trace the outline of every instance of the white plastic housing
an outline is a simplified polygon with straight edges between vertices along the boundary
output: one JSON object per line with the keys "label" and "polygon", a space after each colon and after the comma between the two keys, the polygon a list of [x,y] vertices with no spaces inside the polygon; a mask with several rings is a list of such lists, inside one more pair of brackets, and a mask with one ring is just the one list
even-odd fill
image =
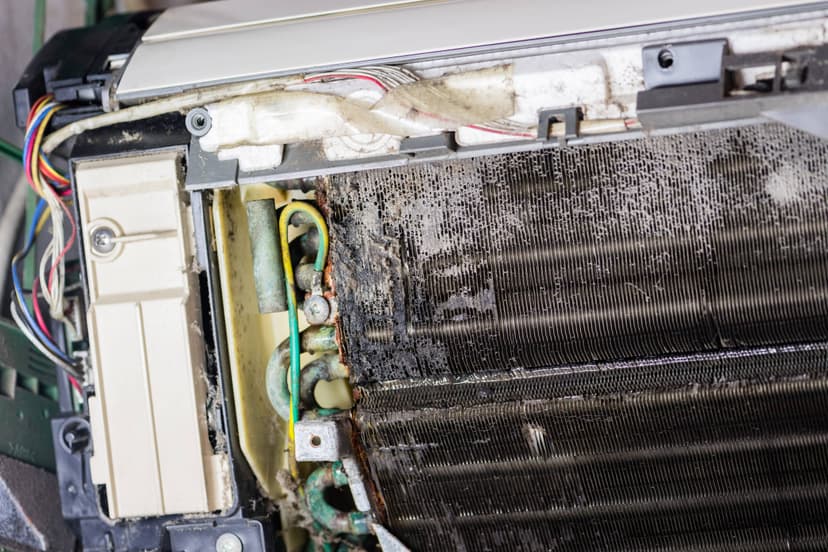
{"label": "white plastic housing", "polygon": [[[194,254],[192,224],[180,190],[180,158],[175,152],[77,164],[75,172],[80,214],[80,231],[85,251],[90,303],[87,317],[96,395],[89,400],[93,438],[92,479],[106,486],[111,517],[117,518],[216,511],[229,507],[231,501],[225,456],[214,454],[208,438],[206,408],[207,386],[204,374],[204,345],[199,327],[197,282],[191,268]],[[104,227],[114,232],[115,241],[102,247],[93,243],[96,230]]]}

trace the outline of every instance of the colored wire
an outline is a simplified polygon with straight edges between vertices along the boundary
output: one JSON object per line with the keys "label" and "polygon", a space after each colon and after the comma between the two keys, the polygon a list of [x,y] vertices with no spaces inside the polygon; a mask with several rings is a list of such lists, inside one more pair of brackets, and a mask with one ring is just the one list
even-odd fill
{"label": "colored wire", "polygon": [[[31,297],[32,305],[36,320],[39,327],[48,338],[52,341],[52,336],[43,318],[39,304],[39,300],[37,291],[38,281],[36,278],[32,283]],[[82,397],[83,392],[82,388],[78,380],[72,375],[68,375],[70,383]]]}
{"label": "colored wire", "polygon": [[[288,236],[290,221],[293,215],[297,213],[302,213],[308,216],[316,226],[319,237],[319,246],[313,269],[320,273],[324,271],[329,247],[328,229],[324,219],[317,209],[305,202],[297,201],[288,204],[282,209],[279,219],[279,229],[288,306],[290,359],[290,412],[288,430],[290,456],[294,458],[295,444],[295,424],[299,417],[300,371],[300,357],[301,353],[294,271],[290,255]],[[298,475],[296,471],[295,462],[291,461],[291,470],[294,476]]]}
{"label": "colored wire", "polygon": [[[53,341],[39,304],[38,283],[43,289],[43,296],[50,308],[52,319],[63,319],[63,295],[65,291],[64,257],[73,244],[76,229],[73,216],[59,194],[65,194],[64,190],[56,191],[55,186],[64,187],[68,180],[59,173],[43,154],[40,145],[49,121],[63,106],[52,101],[52,96],[48,95],[38,99],[33,105],[28,117],[22,157],[25,175],[30,186],[40,198],[36,206],[23,250],[14,256],[11,264],[14,289],[12,312],[21,329],[36,347],[68,372],[76,389],[81,388],[77,380],[80,376],[78,365]],[[17,263],[33,249],[36,236],[42,231],[47,220],[51,220],[51,239],[46,248],[40,263],[39,278],[34,281],[32,287],[32,302],[34,318],[27,308]],[[64,217],[68,217],[72,228],[72,232],[68,244],[64,238]]]}
{"label": "colored wire", "polygon": [[55,355],[47,348],[37,338],[32,335],[31,328],[24,323],[20,315],[17,304],[13,302],[10,309],[11,314],[14,321],[24,335],[44,356],[67,372],[74,387],[82,392],[78,379],[81,378],[79,374],[75,375],[76,369],[61,358]]}
{"label": "colored wire", "polygon": [[[24,290],[14,287],[17,294],[17,301],[12,305],[13,311],[19,315],[15,320],[33,344],[51,360],[65,368],[64,363],[67,359],[50,353],[44,342],[42,342],[27,328],[21,327],[26,325],[20,317],[17,309],[22,309],[24,313],[27,313],[25,306],[21,304]],[[38,204],[33,219],[33,234],[30,230],[26,245],[20,257],[13,261],[12,270],[16,272],[16,264],[33,246],[35,237],[39,234],[40,230],[48,219],[48,211],[42,199]],[[32,282],[31,299],[37,325],[48,341],[53,343],[51,334],[40,310],[38,294],[38,280],[36,279]],[[71,384],[82,397],[83,390],[76,376],[76,369],[72,366],[69,378]],[[41,211],[39,217],[37,211]]]}
{"label": "colored wire", "polygon": [[387,91],[388,87],[378,79],[367,75],[351,74],[341,74],[331,73],[329,74],[320,74],[305,78],[304,82],[309,83],[324,80],[334,80],[349,79],[364,80],[372,83],[384,90]]}
{"label": "colored wire", "polygon": [[33,280],[31,294],[31,300],[36,322],[38,326],[49,339],[53,339],[50,331],[44,320],[40,307],[40,303],[38,295],[38,279]]}
{"label": "colored wire", "polygon": [[[31,187],[48,205],[51,218],[52,238],[45,248],[39,265],[38,276],[51,317],[57,320],[63,320],[63,296],[65,292],[65,258],[74,244],[77,231],[73,215],[63,200],[72,194],[68,187],[69,180],[57,170],[44,155],[41,145],[45,131],[55,113],[64,107],[54,101],[50,94],[37,100],[29,113],[23,151],[24,171]],[[64,232],[64,222],[68,219],[71,230],[68,240]]]}
{"label": "colored wire", "polygon": [[[419,77],[412,72],[400,67],[388,66],[374,66],[340,72],[329,72],[310,75],[304,78],[304,83],[332,80],[353,79],[371,82],[386,92],[397,86],[408,84],[418,81]],[[487,133],[522,138],[536,138],[535,134],[528,129],[507,120],[484,124],[464,125],[468,128]],[[444,119],[434,113],[433,118]]]}
{"label": "colored wire", "polygon": [[[60,360],[59,364],[69,371],[73,377],[80,377],[76,365],[43,331],[33,319],[31,315],[25,307],[25,299],[17,265],[19,261],[29,253],[33,247],[37,233],[38,222],[46,209],[46,202],[42,200],[37,204],[27,236],[24,248],[13,257],[11,266],[13,286],[15,291],[12,306],[12,311],[18,311],[15,320],[23,331],[27,331],[27,336],[39,349],[48,351],[49,358]],[[34,301],[38,300],[33,296]]]}

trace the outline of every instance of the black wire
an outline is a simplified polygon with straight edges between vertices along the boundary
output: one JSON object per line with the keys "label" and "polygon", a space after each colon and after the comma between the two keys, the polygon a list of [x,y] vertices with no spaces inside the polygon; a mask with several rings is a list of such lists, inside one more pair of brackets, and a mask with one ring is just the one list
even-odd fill
{"label": "black wire", "polygon": [[45,356],[63,371],[77,380],[82,380],[83,377],[78,364],[67,362],[50,351],[36,335],[31,330],[28,324],[25,324],[23,318],[19,313],[20,307],[17,301],[12,303],[11,310],[16,322],[21,322],[26,329],[25,332],[28,339],[35,341],[42,346],[38,348],[39,352]]}
{"label": "black wire", "polygon": [[[12,293],[13,307],[17,309],[20,321],[25,325],[28,330],[28,337],[35,340],[48,352],[50,347],[41,339],[38,336],[31,326],[21,314],[27,307],[21,301],[21,296],[17,293]],[[64,359],[52,354],[47,356],[54,362],[62,368],[67,369],[72,376],[76,378],[80,378],[80,364],[69,359]],[[33,300],[37,300],[35,297]]]}

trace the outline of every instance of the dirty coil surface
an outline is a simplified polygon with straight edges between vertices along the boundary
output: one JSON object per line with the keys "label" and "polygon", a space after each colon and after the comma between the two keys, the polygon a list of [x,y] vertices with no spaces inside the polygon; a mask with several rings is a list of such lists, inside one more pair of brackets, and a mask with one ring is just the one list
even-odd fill
{"label": "dirty coil surface", "polygon": [[364,396],[356,411],[371,468],[386,504],[390,525],[415,549],[499,550],[625,550],[658,549],[750,550],[828,546],[828,417],[823,415],[828,393],[828,186],[828,143],[781,126],[759,126],[421,165],[332,177],[328,188],[334,272],[347,360]]}

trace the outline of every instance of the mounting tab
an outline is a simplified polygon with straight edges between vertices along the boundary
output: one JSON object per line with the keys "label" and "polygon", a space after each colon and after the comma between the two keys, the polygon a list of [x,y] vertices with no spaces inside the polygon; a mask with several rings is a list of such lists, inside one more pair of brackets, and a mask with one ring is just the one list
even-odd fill
{"label": "mounting tab", "polygon": [[560,146],[565,146],[569,140],[578,138],[579,134],[579,126],[580,122],[583,118],[583,114],[580,107],[569,107],[557,109],[548,109],[540,111],[539,115],[538,130],[537,138],[542,141],[550,141],[555,138],[551,133],[553,123],[564,123],[565,127],[565,131],[563,136],[557,138]]}
{"label": "mounting tab", "polygon": [[412,157],[434,157],[443,156],[456,151],[457,145],[454,138],[454,134],[450,132],[445,132],[440,134],[406,138],[401,141],[400,148],[400,153]]}

